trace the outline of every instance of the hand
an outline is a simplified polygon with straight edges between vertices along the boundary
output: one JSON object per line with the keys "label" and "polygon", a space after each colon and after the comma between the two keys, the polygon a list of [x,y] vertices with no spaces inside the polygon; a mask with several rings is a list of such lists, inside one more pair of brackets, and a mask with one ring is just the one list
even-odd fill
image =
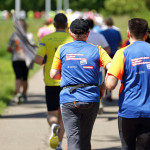
{"label": "hand", "polygon": [[100,97],[100,99],[104,96],[106,89],[104,82],[100,85],[99,84]]}
{"label": "hand", "polygon": [[9,47],[7,49],[8,52],[12,53],[12,49],[13,48]]}

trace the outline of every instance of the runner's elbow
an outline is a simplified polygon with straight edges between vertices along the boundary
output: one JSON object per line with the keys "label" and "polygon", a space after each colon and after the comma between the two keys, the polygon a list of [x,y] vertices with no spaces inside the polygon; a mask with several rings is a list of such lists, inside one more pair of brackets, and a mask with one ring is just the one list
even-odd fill
{"label": "runner's elbow", "polygon": [[42,65],[43,63],[43,58],[42,58],[38,56],[36,56],[35,59],[35,63],[39,65]]}
{"label": "runner's elbow", "polygon": [[110,83],[110,82],[105,81],[105,85],[107,89],[111,90],[115,89],[116,86],[115,85]]}
{"label": "runner's elbow", "polygon": [[50,77],[55,80],[59,80],[61,77],[60,71],[56,69],[51,69],[50,73]]}

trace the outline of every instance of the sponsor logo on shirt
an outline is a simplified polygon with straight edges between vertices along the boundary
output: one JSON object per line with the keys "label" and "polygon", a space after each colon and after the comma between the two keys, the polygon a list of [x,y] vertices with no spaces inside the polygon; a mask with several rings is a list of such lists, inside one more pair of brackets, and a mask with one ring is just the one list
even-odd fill
{"label": "sponsor logo on shirt", "polygon": [[69,66],[66,68],[77,68],[77,66]]}
{"label": "sponsor logo on shirt", "polygon": [[83,66],[83,69],[93,69],[93,66]]}
{"label": "sponsor logo on shirt", "polygon": [[142,74],[146,72],[144,71],[138,71],[140,72],[136,72],[136,74]]}
{"label": "sponsor logo on shirt", "polygon": [[147,69],[150,69],[150,64],[147,64]]}
{"label": "sponsor logo on shirt", "polygon": [[139,58],[131,59],[132,66],[134,66],[146,64],[150,64],[150,57],[141,57]]}
{"label": "sponsor logo on shirt", "polygon": [[85,58],[84,60],[80,60],[80,65],[86,65],[87,64],[87,60]]}
{"label": "sponsor logo on shirt", "polygon": [[66,54],[66,60],[86,60],[86,58],[79,58],[79,56],[84,56],[84,54]]}

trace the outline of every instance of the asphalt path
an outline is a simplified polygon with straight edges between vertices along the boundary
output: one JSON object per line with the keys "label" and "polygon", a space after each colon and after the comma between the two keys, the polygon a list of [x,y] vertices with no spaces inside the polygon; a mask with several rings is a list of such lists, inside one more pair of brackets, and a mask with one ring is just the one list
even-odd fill
{"label": "asphalt path", "polygon": [[[12,103],[7,108],[2,115],[0,119],[0,150],[50,150],[49,143],[50,128],[47,122],[46,117],[46,113],[47,109],[46,109],[44,89],[43,75],[43,71],[41,68],[29,81],[28,99],[27,103],[23,103],[19,105]],[[118,104],[117,106],[119,84],[116,89],[112,93],[113,100],[114,101],[110,102],[106,99],[103,100],[104,110],[104,114],[98,114],[93,130],[91,142],[92,146],[92,150],[120,150],[121,146],[118,131],[117,118]],[[63,150],[66,150],[67,143],[66,140],[66,135],[64,135],[62,146]]]}

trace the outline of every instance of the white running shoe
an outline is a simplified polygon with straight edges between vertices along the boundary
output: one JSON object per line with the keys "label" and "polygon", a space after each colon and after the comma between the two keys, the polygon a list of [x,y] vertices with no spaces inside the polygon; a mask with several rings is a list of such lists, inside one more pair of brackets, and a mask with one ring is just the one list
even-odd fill
{"label": "white running shoe", "polygon": [[14,101],[18,104],[20,104],[21,103],[21,99],[22,97],[21,93],[17,93],[15,97],[14,96]]}
{"label": "white running shoe", "polygon": [[59,135],[60,130],[60,126],[57,124],[52,124],[51,131],[50,139],[49,140],[49,144],[52,149],[56,149],[58,147],[59,141],[58,135]]}

